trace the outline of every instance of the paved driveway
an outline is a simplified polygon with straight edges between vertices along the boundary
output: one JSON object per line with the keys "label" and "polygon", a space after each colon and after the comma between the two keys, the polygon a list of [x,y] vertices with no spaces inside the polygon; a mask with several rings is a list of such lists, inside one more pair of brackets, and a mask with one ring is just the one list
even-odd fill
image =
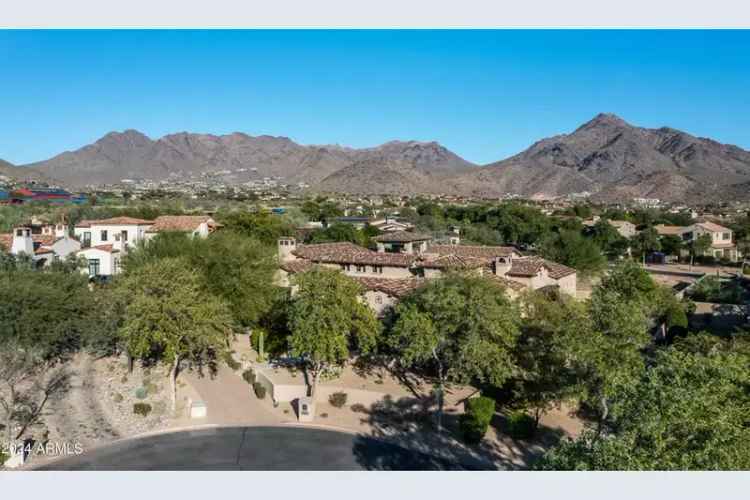
{"label": "paved driveway", "polygon": [[93,450],[80,456],[63,459],[43,466],[39,470],[431,470],[460,469],[461,467],[439,459],[367,437],[325,430],[293,427],[221,427],[168,433],[124,441]]}

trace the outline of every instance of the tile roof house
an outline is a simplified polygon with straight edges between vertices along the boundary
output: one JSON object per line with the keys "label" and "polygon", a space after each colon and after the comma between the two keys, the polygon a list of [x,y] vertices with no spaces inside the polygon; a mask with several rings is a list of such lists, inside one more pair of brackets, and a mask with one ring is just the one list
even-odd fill
{"label": "tile roof house", "polygon": [[120,256],[126,254],[128,249],[146,242],[160,232],[174,231],[187,233],[193,236],[206,237],[220,226],[209,216],[170,216],[159,216],[154,220],[148,220],[129,217],[119,217],[97,220],[83,220],[75,225],[74,232],[77,239],[81,242],[82,248],[78,253],[89,261],[88,271],[90,276],[109,276],[120,272]]}
{"label": "tile roof house", "polygon": [[[278,248],[280,267],[276,282],[281,286],[291,286],[290,275],[306,271],[316,265],[336,269],[357,280],[364,287],[363,298],[379,315],[404,295],[431,279],[436,278],[449,271],[456,270],[475,272],[503,285],[510,296],[515,298],[523,289],[537,289],[551,286],[556,287],[563,293],[575,296],[577,280],[575,269],[537,257],[524,257],[514,247],[459,245],[429,245],[430,238],[424,235],[391,233],[377,237],[378,250],[374,251],[348,242],[299,245],[293,237],[280,238]],[[391,247],[380,246],[387,243],[406,243]]]}
{"label": "tile roof house", "polygon": [[685,242],[689,242],[703,235],[708,235],[711,240],[711,245],[704,254],[719,259],[725,258],[736,262],[742,257],[738,250],[736,245],[733,240],[733,232],[732,230],[714,222],[706,221],[704,222],[697,222],[689,226],[681,226],[657,225],[654,228],[660,236],[664,236],[671,235],[680,237]]}
{"label": "tile roof house", "polygon": [[0,234],[0,250],[13,255],[28,254],[39,266],[48,265],[54,260],[64,259],[80,249],[80,243],[67,234],[67,229],[53,226],[51,231],[47,231],[43,234],[34,234],[31,226],[20,226],[13,229],[12,233]]}
{"label": "tile roof house", "polygon": [[202,237],[205,237],[216,230],[220,225],[215,222],[211,216],[195,216],[189,215],[173,216],[169,215],[167,216],[160,216],[155,219],[152,226],[145,232],[149,235],[155,234],[162,231],[170,231],[185,232]]}

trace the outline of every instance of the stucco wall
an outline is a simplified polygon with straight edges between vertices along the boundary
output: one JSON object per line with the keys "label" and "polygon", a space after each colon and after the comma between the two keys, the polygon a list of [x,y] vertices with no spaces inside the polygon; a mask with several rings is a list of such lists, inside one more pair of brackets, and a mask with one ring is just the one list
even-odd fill
{"label": "stucco wall", "polygon": [[76,240],[72,238],[63,238],[56,241],[51,247],[55,253],[60,259],[64,259],[70,254],[77,252],[81,248],[81,244]]}
{"label": "stucco wall", "polygon": [[[119,253],[111,253],[101,250],[91,248],[85,249],[79,252],[78,255],[82,255],[87,259],[99,259],[99,275],[104,276],[109,276],[114,274],[114,263],[115,259],[119,259],[120,255]],[[84,275],[89,273],[88,267],[81,270]]]}
{"label": "stucco wall", "polygon": [[556,281],[560,288],[560,291],[573,297],[576,297],[577,287],[577,274],[571,274],[560,279]]}
{"label": "stucco wall", "polygon": [[368,291],[363,294],[363,300],[378,316],[384,313],[388,309],[395,306],[397,302],[396,298],[380,291]]}

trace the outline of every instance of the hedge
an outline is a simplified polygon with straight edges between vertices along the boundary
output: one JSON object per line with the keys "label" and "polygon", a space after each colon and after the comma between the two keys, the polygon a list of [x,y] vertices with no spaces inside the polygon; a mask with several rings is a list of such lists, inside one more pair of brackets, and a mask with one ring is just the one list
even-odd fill
{"label": "hedge", "polygon": [[523,411],[518,411],[511,413],[508,417],[508,434],[515,439],[530,439],[535,434],[536,428],[536,423],[534,419]]}
{"label": "hedge", "polygon": [[329,403],[333,406],[337,408],[342,408],[346,404],[347,400],[347,393],[343,392],[335,392],[329,396]]}
{"label": "hedge", "polygon": [[466,404],[466,412],[460,416],[460,428],[465,441],[475,444],[480,442],[484,436],[495,412],[495,401],[487,397],[479,397],[469,399]]}
{"label": "hedge", "polygon": [[255,394],[258,399],[264,399],[266,394],[266,388],[261,383],[257,382],[253,383],[253,387]]}
{"label": "hedge", "polygon": [[151,405],[150,405],[146,403],[135,403],[133,406],[133,413],[136,414],[141,415],[144,417],[148,416],[152,409]]}

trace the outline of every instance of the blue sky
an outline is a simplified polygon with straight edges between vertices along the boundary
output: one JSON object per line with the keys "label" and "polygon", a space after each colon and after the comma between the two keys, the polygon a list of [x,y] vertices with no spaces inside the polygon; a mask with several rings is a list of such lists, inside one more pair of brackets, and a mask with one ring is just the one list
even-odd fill
{"label": "blue sky", "polygon": [[394,139],[436,140],[471,162],[486,163],[517,153],[540,138],[570,131],[600,112],[614,112],[633,124],[651,127],[667,125],[750,149],[750,31],[523,31],[322,31],[145,31],[0,31],[0,158],[19,164],[36,161],[91,143],[109,131],[135,128],[154,138],[178,131],[283,135],[303,144],[337,143],[355,147],[373,146]]}

